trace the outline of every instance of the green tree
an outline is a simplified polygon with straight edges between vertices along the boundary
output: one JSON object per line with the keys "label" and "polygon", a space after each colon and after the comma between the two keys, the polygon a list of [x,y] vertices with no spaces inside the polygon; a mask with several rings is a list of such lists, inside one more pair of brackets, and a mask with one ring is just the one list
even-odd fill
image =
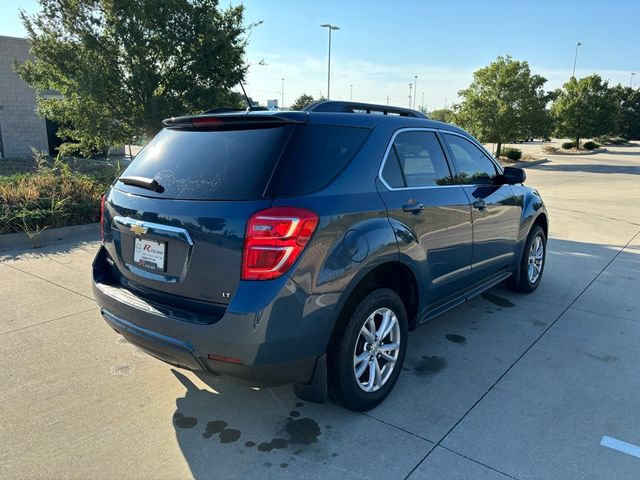
{"label": "green tree", "polygon": [[293,103],[290,107],[291,110],[301,110],[313,102],[327,100],[323,97],[321,97],[316,101],[313,96],[305,93],[301,94]]}
{"label": "green tree", "polygon": [[611,92],[615,99],[618,108],[616,113],[615,132],[618,135],[628,139],[640,139],[640,90],[620,85],[611,88]]}
{"label": "green tree", "polygon": [[509,56],[498,56],[496,60],[489,65],[474,72],[472,85],[458,93],[461,99],[456,116],[457,123],[467,129],[482,141],[496,143],[496,156],[500,156],[501,144],[533,135],[540,135],[545,128],[544,122],[548,122],[545,108],[549,98],[543,89],[546,79],[539,75],[532,75],[528,63],[514,60]]}
{"label": "green tree", "polygon": [[551,112],[555,122],[555,128],[557,136],[575,139],[576,148],[579,148],[581,138],[586,138],[613,133],[615,129],[616,114],[618,110],[615,98],[608,86],[608,82],[603,80],[599,75],[595,74],[577,80],[573,77],[563,85],[551,107]]}
{"label": "green tree", "polygon": [[38,111],[42,115],[63,125],[59,134],[65,141],[62,151],[86,153],[130,140],[134,136],[152,137],[160,128],[162,118],[183,114],[190,114],[215,107],[236,107],[242,105],[241,96],[229,90],[243,80],[248,67],[243,61],[248,31],[256,24],[244,25],[242,5],[219,10],[217,0],[39,0],[41,10],[33,16],[21,11],[21,19],[27,31],[35,59],[16,67],[19,74],[40,93],[50,90],[58,91],[61,96],[38,96]]}
{"label": "green tree", "polygon": [[437,109],[430,112],[428,114],[429,119],[443,122],[453,124],[455,124],[456,120],[455,112],[451,109],[445,108]]}

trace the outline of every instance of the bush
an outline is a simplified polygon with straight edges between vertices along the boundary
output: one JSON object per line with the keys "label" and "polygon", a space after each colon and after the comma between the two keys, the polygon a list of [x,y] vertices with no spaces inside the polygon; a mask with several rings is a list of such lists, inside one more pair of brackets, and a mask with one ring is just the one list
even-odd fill
{"label": "bush", "polygon": [[549,154],[553,154],[557,152],[558,149],[555,147],[548,145],[546,145],[542,147],[542,151],[545,153]]}
{"label": "bush", "polygon": [[504,147],[501,151],[501,155],[508,158],[508,159],[516,161],[521,159],[522,155],[522,151],[520,149],[509,147]]}
{"label": "bush", "polygon": [[600,144],[604,144],[621,145],[629,143],[625,138],[617,136],[616,137],[612,137],[604,135],[603,136],[599,136],[594,138],[595,141]]}
{"label": "bush", "polygon": [[599,147],[600,145],[592,141],[588,141],[583,144],[583,148],[587,150],[593,150]]}
{"label": "bush", "polygon": [[617,136],[610,139],[610,143],[614,145],[622,145],[630,143],[625,138]]}
{"label": "bush", "polygon": [[28,234],[36,233],[47,228],[51,228],[97,222],[100,217],[100,201],[102,195],[117,173],[114,170],[110,179],[103,179],[71,171],[68,165],[57,161],[52,167],[40,165],[36,172],[21,173],[0,177],[0,234],[24,231]]}
{"label": "bush", "polygon": [[561,144],[561,148],[564,149],[570,149],[575,148],[576,143],[574,142],[565,142]]}

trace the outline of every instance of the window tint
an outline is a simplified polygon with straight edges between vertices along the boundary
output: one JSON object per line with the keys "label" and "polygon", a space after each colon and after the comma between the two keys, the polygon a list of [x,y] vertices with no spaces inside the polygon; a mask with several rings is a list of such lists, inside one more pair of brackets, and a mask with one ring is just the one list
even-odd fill
{"label": "window tint", "polygon": [[370,129],[364,128],[309,124],[304,129],[288,151],[275,172],[270,192],[275,195],[299,195],[308,193],[321,189],[330,183],[345,166],[349,163],[368,136]]}
{"label": "window tint", "polygon": [[486,155],[485,153],[468,140],[456,135],[445,134],[444,136],[451,151],[453,158],[453,162],[458,172],[455,179],[456,183],[465,184],[492,184],[498,173],[494,164]]}
{"label": "window tint", "polygon": [[[389,186],[396,188],[401,187],[421,187],[447,184],[451,183],[450,171],[440,144],[434,132],[416,131],[400,132],[396,137],[388,154],[383,170],[382,175]],[[396,168],[393,163],[398,164]]]}
{"label": "window tint", "polygon": [[163,129],[138,155],[122,175],[127,176],[142,176],[156,179],[164,189],[162,194],[118,183],[119,189],[144,195],[166,198],[219,200],[240,200],[260,197],[272,172],[277,159],[280,155],[289,132],[288,127],[271,127],[246,130],[205,131],[192,131],[173,129]]}

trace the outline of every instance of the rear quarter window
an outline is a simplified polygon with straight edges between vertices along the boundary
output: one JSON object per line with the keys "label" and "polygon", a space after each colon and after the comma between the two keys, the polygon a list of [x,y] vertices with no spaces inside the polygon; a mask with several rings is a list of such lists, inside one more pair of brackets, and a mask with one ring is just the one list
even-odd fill
{"label": "rear quarter window", "polygon": [[280,157],[290,133],[291,125],[241,130],[197,131],[165,128],[138,154],[122,176],[141,176],[155,179],[165,190],[160,193],[118,183],[117,189],[141,195],[164,198],[201,200],[243,200],[261,197],[277,161]]}
{"label": "rear quarter window", "polygon": [[276,196],[287,196],[307,194],[318,190],[329,184],[349,163],[364,143],[370,132],[369,128],[308,124],[291,144],[290,148],[274,173],[270,193]]}

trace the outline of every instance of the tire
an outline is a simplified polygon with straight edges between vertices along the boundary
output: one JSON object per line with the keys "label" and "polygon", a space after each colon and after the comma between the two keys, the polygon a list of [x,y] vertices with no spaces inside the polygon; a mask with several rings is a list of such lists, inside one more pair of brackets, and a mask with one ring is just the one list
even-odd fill
{"label": "tire", "polygon": [[[509,286],[514,290],[523,293],[531,293],[536,290],[542,278],[546,261],[546,237],[542,228],[537,224],[532,227],[527,238],[521,259],[519,271],[512,276],[509,281]],[[530,263],[536,273],[538,275],[532,275],[530,269]],[[533,251],[538,249],[542,253],[536,255]],[[533,252],[533,257],[539,258],[539,261],[530,258]],[[536,243],[537,239],[540,239],[540,243]]]}
{"label": "tire", "polygon": [[[328,351],[328,368],[330,396],[339,404],[352,411],[366,411],[381,403],[390,393],[402,369],[407,347],[408,324],[405,306],[396,292],[385,287],[373,291],[347,307],[341,318]],[[385,320],[388,328],[382,339],[374,339],[372,332],[380,335]],[[363,360],[357,361],[356,354]],[[398,348],[388,348],[395,344]],[[394,357],[395,361],[387,360]],[[360,375],[356,377],[358,371]]]}

